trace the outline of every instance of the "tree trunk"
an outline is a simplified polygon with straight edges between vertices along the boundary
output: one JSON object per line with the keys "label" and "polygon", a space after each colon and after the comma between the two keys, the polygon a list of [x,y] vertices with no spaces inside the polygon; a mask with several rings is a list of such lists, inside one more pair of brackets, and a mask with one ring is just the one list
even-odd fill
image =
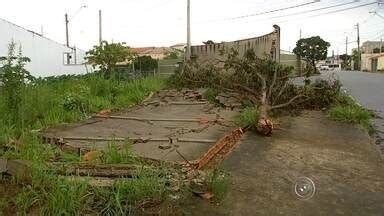
{"label": "tree trunk", "polygon": [[316,63],[313,59],[312,64],[314,74],[317,74]]}
{"label": "tree trunk", "polygon": [[262,88],[261,104],[259,108],[259,117],[257,125],[257,131],[263,135],[268,136],[270,136],[272,133],[273,129],[273,125],[272,121],[268,118],[268,112],[270,108],[267,97],[267,89],[265,83]]}

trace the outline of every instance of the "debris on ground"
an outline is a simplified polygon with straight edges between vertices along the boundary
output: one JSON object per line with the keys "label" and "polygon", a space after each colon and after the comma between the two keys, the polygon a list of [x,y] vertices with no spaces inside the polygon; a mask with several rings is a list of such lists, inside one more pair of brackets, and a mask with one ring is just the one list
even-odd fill
{"label": "debris on ground", "polygon": [[235,109],[240,110],[242,107],[243,102],[247,100],[247,98],[244,98],[244,94],[242,94],[235,92],[230,92],[226,91],[228,92],[223,92],[218,94],[215,99],[219,102],[218,103],[228,109],[234,110]]}

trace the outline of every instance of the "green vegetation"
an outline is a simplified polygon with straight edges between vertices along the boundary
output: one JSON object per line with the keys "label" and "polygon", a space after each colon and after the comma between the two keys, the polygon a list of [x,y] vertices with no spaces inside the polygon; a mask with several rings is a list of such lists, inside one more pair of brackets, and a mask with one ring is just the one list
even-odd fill
{"label": "green vegetation", "polygon": [[167,55],[163,58],[166,59],[178,59],[179,57],[179,53],[176,51],[172,52],[167,53]]}
{"label": "green vegetation", "polygon": [[216,103],[217,102],[216,97],[219,93],[219,90],[214,88],[208,88],[204,93],[204,97],[209,101],[213,103]]}
{"label": "green vegetation", "polygon": [[150,56],[137,56],[134,60],[134,67],[137,71],[138,70],[146,72],[150,72],[153,71],[153,70],[158,68],[158,63],[156,59],[154,59]]}
{"label": "green vegetation", "polygon": [[[327,50],[331,43],[324,41],[321,37],[317,36],[313,36],[315,37],[303,38],[297,41],[296,46],[293,50],[294,53],[299,56],[303,58],[308,64],[312,66],[312,72],[315,73],[317,72],[316,66],[316,62],[320,60],[325,60],[327,56]],[[311,74],[306,74],[307,77]]]}
{"label": "green vegetation", "polygon": [[83,181],[71,181],[51,174],[44,171],[40,168],[35,167],[31,185],[27,187],[23,187],[22,191],[17,195],[16,202],[19,211],[21,211],[25,214],[29,214],[31,210],[37,207],[40,215],[76,215],[84,205],[85,202],[90,194],[89,194],[87,182]]}
{"label": "green vegetation", "polygon": [[161,179],[161,172],[153,172],[143,171],[134,177],[129,179],[121,179],[115,182],[111,189],[109,188],[94,188],[93,193],[92,201],[91,205],[93,209],[97,209],[103,215],[128,215],[133,213],[139,206],[142,201],[156,202],[163,200],[167,192],[164,179]]}
{"label": "green vegetation", "polygon": [[[42,129],[64,123],[79,121],[103,109],[110,109],[114,110],[126,107],[140,102],[151,92],[165,87],[165,79],[158,77],[150,77],[131,80],[118,80],[111,76],[104,76],[112,70],[113,66],[105,66],[105,70],[100,73],[41,78],[35,79],[23,68],[28,59],[21,54],[15,55],[16,46],[13,42],[9,48],[9,53],[7,57],[1,57],[0,77],[2,85],[0,87],[0,109],[5,112],[0,112],[0,156],[6,158],[27,160],[31,162],[30,176],[25,176],[30,180],[27,185],[22,179],[14,178],[17,182],[23,186],[14,203],[18,208],[18,212],[22,214],[61,215],[75,215],[88,212],[91,198],[95,196],[86,181],[76,181],[67,177],[61,177],[49,170],[47,164],[52,161],[69,162],[76,162],[82,160],[78,155],[62,151],[56,146],[42,144],[37,132]],[[157,194],[152,189],[153,184],[161,186],[158,181],[158,174],[153,174],[150,178],[141,174],[136,178],[132,179],[126,184],[130,191],[134,191],[133,200]],[[130,144],[126,143],[120,148],[113,144],[103,153],[105,163],[133,163],[133,158],[130,149]],[[121,197],[121,200],[127,201],[127,197]],[[142,189],[144,194],[138,194]],[[116,188],[123,187],[117,184]]]}
{"label": "green vegetation", "polygon": [[134,162],[134,157],[131,150],[131,143],[129,142],[124,143],[122,147],[120,148],[119,149],[115,142],[110,142],[107,149],[103,154],[103,162],[107,164],[133,163]]}
{"label": "green vegetation", "polygon": [[337,103],[327,111],[330,118],[336,121],[344,122],[349,123],[356,124],[360,125],[366,129],[371,130],[370,125],[370,120],[372,117],[372,113],[365,109],[359,105],[349,97],[346,95],[341,94],[339,97],[339,102]]}
{"label": "green vegetation", "polygon": [[[103,109],[119,109],[134,104],[138,103],[142,100],[152,91],[159,90],[165,86],[165,80],[158,77],[151,77],[134,80],[120,81],[113,79],[105,79],[96,73],[82,76],[64,76],[52,78],[39,79],[30,83],[24,87],[21,104],[20,115],[26,130],[31,130],[44,128],[64,123],[75,122],[85,118],[89,115]],[[16,138],[21,134],[16,132],[20,128],[11,122],[8,112],[0,112],[0,143],[8,143],[11,139]],[[8,100],[1,93],[0,98],[0,109],[4,110]],[[0,87],[0,92],[5,91]]]}
{"label": "green vegetation", "polygon": [[8,203],[6,198],[0,198],[0,212],[4,211],[2,210],[5,209],[7,207]]}
{"label": "green vegetation", "polygon": [[112,73],[116,72],[116,67],[117,63],[125,62],[129,62],[133,59],[133,55],[128,47],[123,43],[109,43],[103,40],[101,45],[97,45],[86,53],[87,54],[86,59],[94,68],[99,67],[100,72],[104,75],[105,78],[111,78]]}
{"label": "green vegetation", "polygon": [[257,108],[253,106],[247,106],[249,107],[245,107],[240,113],[240,114],[235,117],[235,121],[237,125],[244,128],[245,127],[255,127],[257,126],[257,122],[259,118],[259,113]]}
{"label": "green vegetation", "polygon": [[230,182],[229,174],[226,172],[222,170],[218,169],[214,169],[211,174],[210,172],[209,179],[209,187],[213,194],[214,194],[214,198],[216,202],[219,202],[223,200],[227,194],[229,190]]}

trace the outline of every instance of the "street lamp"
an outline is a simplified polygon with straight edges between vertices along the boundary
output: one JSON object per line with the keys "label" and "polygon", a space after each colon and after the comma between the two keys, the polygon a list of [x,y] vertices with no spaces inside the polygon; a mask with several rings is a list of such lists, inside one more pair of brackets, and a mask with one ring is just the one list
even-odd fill
{"label": "street lamp", "polygon": [[73,15],[70,19],[68,19],[68,15],[66,12],[65,16],[65,20],[66,32],[66,46],[69,47],[69,36],[68,25],[70,20],[74,20],[73,19],[82,9],[87,7],[87,5],[82,5]]}

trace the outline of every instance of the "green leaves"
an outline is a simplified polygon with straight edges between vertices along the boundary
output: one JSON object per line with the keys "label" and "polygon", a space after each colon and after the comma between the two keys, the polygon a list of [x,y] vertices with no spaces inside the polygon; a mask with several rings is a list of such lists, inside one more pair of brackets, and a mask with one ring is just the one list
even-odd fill
{"label": "green leaves", "polygon": [[117,63],[128,62],[132,60],[133,56],[129,48],[122,43],[108,43],[107,41],[103,41],[101,45],[96,46],[91,50],[86,53],[87,55],[85,58],[94,68],[99,67],[100,71],[107,77],[110,77],[111,73],[113,73],[116,67]]}
{"label": "green leaves", "polygon": [[303,58],[308,62],[315,68],[312,69],[316,70],[315,65],[316,62],[320,60],[325,60],[327,56],[327,50],[330,45],[330,43],[325,41],[321,38],[318,36],[313,36],[315,37],[305,38],[301,39],[297,41],[296,46],[293,50],[294,53],[299,56]]}
{"label": "green leaves", "polygon": [[13,41],[9,44],[8,51],[8,56],[0,58],[0,62],[2,66],[0,68],[0,81],[3,85],[2,88],[4,92],[7,111],[11,115],[9,120],[11,125],[14,125],[18,132],[19,133],[22,129],[24,120],[21,112],[23,101],[23,93],[26,83],[34,79],[26,69],[24,68],[26,63],[31,60],[27,57],[22,56],[22,51],[20,46],[17,56],[15,53],[16,45]]}

